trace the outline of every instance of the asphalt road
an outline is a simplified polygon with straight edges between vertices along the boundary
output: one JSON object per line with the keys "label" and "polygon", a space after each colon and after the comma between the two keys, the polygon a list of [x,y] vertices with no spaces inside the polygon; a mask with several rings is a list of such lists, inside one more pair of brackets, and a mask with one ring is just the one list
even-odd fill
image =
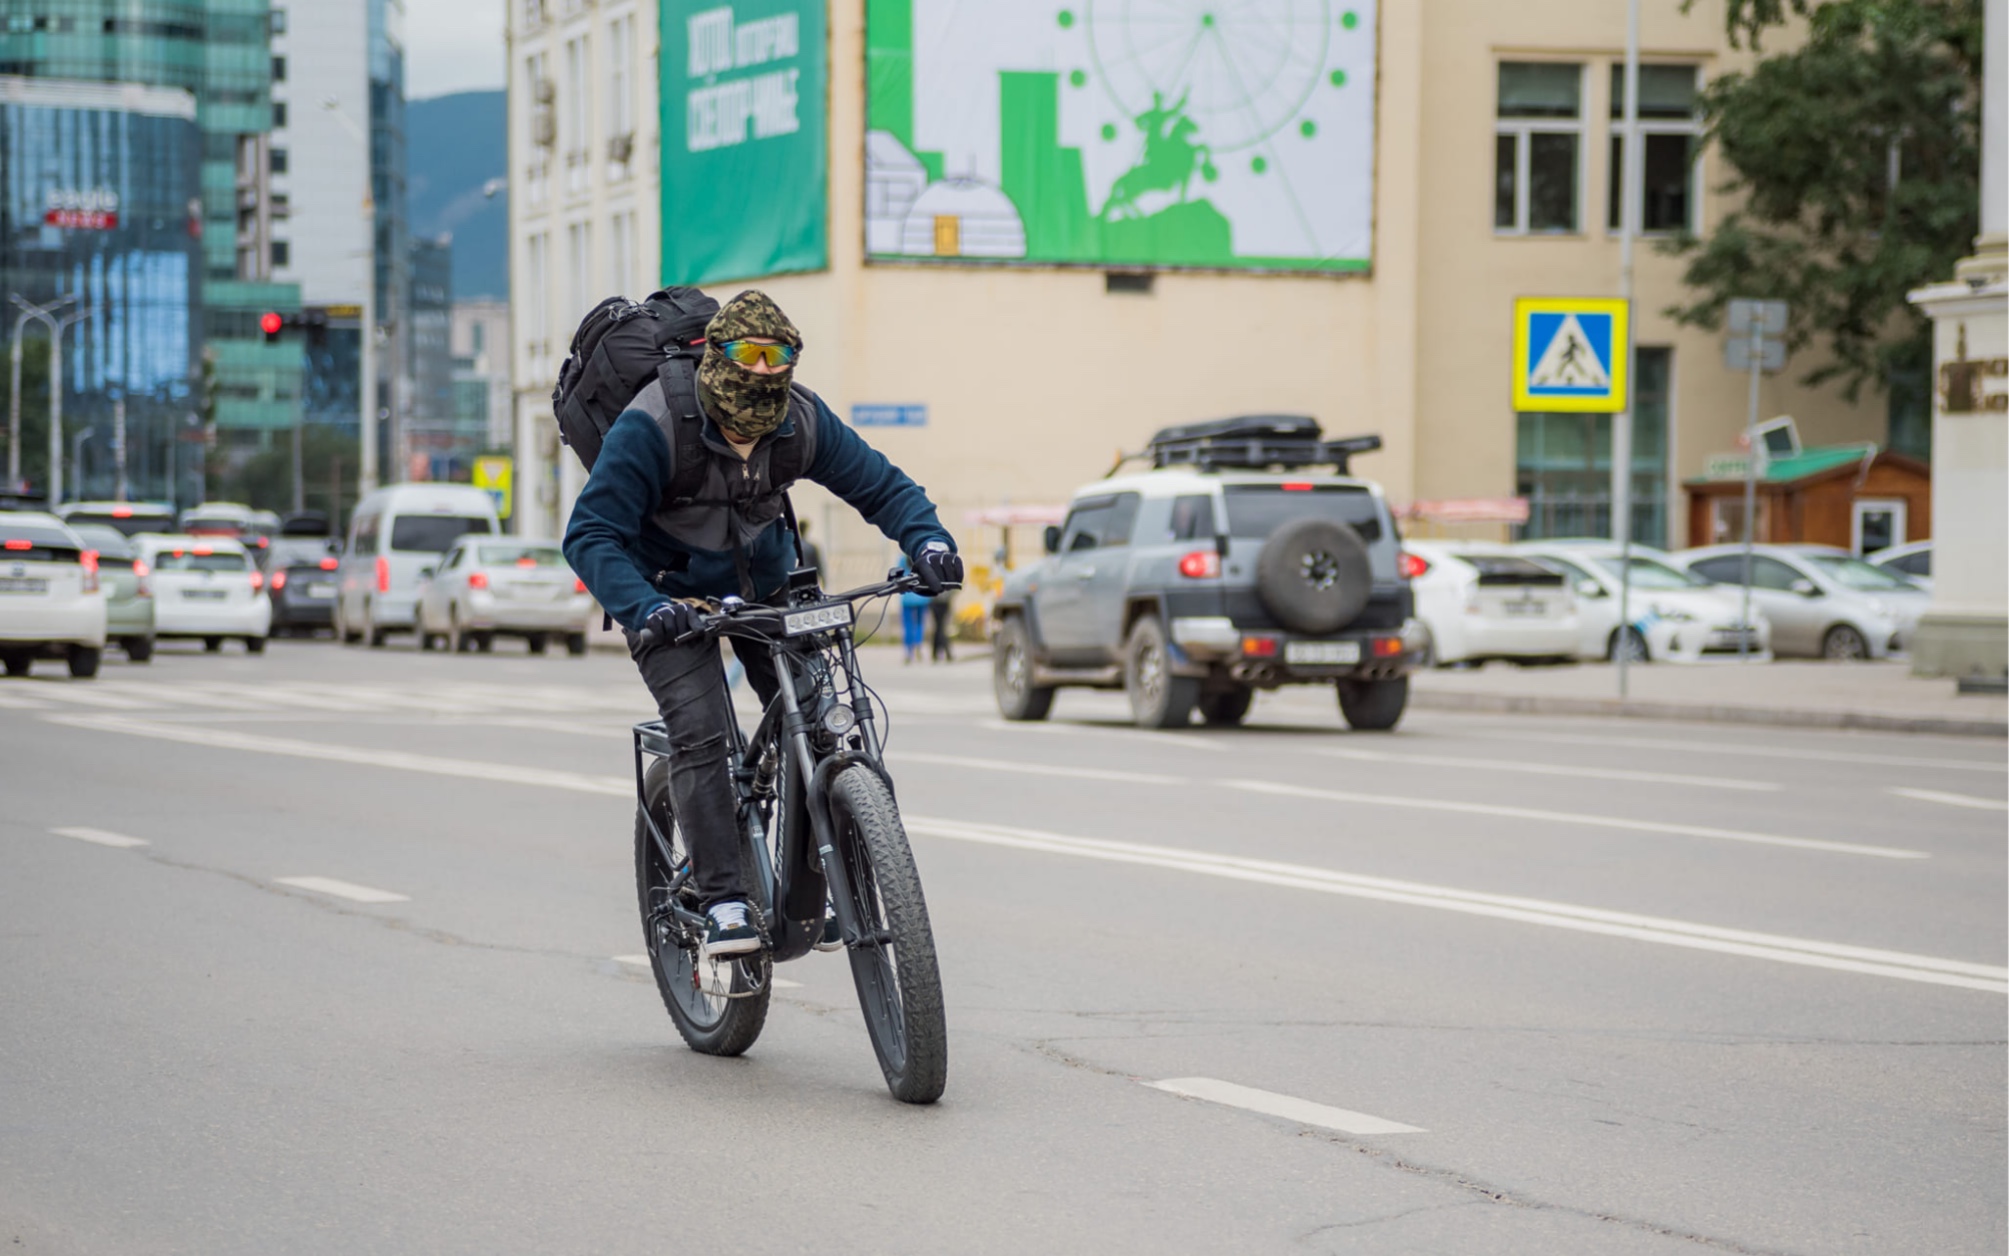
{"label": "asphalt road", "polygon": [[1991,1253],[2005,1251],[2005,762],[2000,742],[1416,712],[1395,736],[1346,734],[1324,691],[1262,698],[1245,730],[1148,735],[1123,726],[1120,696],[1067,693],[1043,727],[998,722],[983,661],[915,668],[877,652],[867,662],[895,716],[891,758],[935,922],[952,1034],[949,1090],[932,1109],[886,1096],[840,955],[786,964],[764,1036],[743,1060],[704,1059],[682,1048],[638,954],[627,728],[648,701],[623,657],[441,656],[277,641],[263,658],[166,648],[145,668],[109,659],[99,681],[72,683],[54,664],[0,685],[0,1253],[669,1252]]}

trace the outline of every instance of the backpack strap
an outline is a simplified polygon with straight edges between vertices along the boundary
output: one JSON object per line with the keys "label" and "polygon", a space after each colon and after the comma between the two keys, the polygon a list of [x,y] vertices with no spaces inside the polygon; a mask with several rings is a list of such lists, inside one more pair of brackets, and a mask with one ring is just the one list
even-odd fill
{"label": "backpack strap", "polygon": [[665,413],[660,422],[672,452],[671,479],[665,494],[666,501],[673,506],[699,504],[705,477],[707,454],[702,438],[703,418],[695,383],[696,359],[678,353],[666,359],[658,370],[657,383],[661,385],[665,403]]}

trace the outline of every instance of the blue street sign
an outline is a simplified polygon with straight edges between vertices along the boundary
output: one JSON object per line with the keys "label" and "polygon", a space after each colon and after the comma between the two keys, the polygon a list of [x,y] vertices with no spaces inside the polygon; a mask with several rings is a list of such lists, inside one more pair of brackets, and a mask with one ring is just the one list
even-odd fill
{"label": "blue street sign", "polygon": [[1514,408],[1522,411],[1615,412],[1627,406],[1627,307],[1624,301],[1605,299],[1521,299],[1516,302],[1514,332]]}

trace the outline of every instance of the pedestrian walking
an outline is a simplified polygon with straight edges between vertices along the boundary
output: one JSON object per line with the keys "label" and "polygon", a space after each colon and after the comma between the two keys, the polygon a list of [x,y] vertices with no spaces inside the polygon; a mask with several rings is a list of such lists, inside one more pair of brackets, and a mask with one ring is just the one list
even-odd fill
{"label": "pedestrian walking", "polygon": [[929,600],[926,595],[912,591],[901,594],[902,634],[905,663],[912,664],[920,659],[925,636],[927,611]]}
{"label": "pedestrian walking", "polygon": [[952,618],[951,596],[946,592],[928,601],[928,614],[931,621],[931,662],[952,662],[951,634]]}

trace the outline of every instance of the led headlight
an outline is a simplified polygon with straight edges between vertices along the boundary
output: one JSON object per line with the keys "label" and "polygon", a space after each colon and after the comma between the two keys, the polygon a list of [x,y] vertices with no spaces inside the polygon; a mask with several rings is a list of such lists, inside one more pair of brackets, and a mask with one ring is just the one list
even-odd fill
{"label": "led headlight", "polygon": [[852,708],[841,703],[834,704],[822,715],[822,725],[831,734],[841,736],[857,725],[857,716]]}
{"label": "led headlight", "polygon": [[784,636],[792,637],[849,625],[854,621],[851,604],[844,602],[835,602],[803,610],[789,612],[784,615]]}

